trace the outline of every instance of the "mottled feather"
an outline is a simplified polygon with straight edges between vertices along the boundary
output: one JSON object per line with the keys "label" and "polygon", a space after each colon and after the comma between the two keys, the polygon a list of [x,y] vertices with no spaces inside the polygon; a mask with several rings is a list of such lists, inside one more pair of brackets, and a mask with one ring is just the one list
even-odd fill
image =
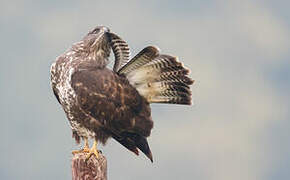
{"label": "mottled feather", "polygon": [[86,127],[91,131],[97,132],[98,131],[108,132],[115,139],[127,148],[136,154],[138,154],[137,147],[143,152],[152,160],[152,156],[146,139],[150,134],[153,124],[151,117],[151,112],[149,104],[144,97],[140,96],[136,89],[131,85],[125,77],[119,76],[107,68],[103,69],[95,69],[92,62],[90,63],[84,63],[80,64],[80,68],[72,75],[72,86],[76,94],[79,105],[84,112],[85,113],[92,117]]}
{"label": "mottled feather", "polygon": [[72,86],[75,91],[80,107],[88,114],[100,122],[103,128],[110,128],[114,132],[133,131],[147,137],[150,133],[153,123],[150,114],[150,107],[146,100],[141,96],[139,94],[134,87],[130,85],[128,81],[123,77],[118,76],[108,69],[92,69],[88,68],[82,68],[81,71],[76,71],[72,76]]}

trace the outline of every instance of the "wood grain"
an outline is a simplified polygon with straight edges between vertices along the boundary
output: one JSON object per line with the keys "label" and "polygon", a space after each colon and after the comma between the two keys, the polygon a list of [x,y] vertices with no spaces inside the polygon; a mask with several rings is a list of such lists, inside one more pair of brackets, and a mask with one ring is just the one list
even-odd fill
{"label": "wood grain", "polygon": [[99,157],[97,158],[93,155],[86,163],[86,153],[77,153],[79,154],[75,154],[72,159],[72,180],[107,180],[107,161],[105,157],[100,153],[99,152]]}

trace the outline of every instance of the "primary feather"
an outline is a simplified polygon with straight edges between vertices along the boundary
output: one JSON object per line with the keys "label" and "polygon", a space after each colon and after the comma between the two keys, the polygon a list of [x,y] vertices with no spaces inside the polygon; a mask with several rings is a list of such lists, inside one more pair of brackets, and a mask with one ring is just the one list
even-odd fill
{"label": "primary feather", "polygon": [[108,32],[108,37],[114,54],[115,56],[115,63],[113,69],[116,72],[129,61],[130,55],[130,50],[128,44],[118,36],[115,34],[110,32],[109,34]]}
{"label": "primary feather", "polygon": [[191,93],[189,85],[193,84],[193,80],[187,76],[189,72],[177,58],[169,55],[159,54],[159,50],[153,46],[149,46],[144,49],[138,54],[122,68],[117,72],[125,76],[126,76],[129,81],[138,91],[142,96],[146,98],[148,102],[153,103],[162,103],[185,104],[191,104]]}

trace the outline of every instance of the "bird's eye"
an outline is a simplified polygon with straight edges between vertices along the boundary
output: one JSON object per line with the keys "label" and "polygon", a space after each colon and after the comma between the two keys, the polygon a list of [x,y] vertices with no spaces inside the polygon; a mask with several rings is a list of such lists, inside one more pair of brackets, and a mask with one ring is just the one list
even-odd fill
{"label": "bird's eye", "polygon": [[99,33],[100,29],[99,28],[95,28],[97,29],[94,29],[92,33],[96,34]]}

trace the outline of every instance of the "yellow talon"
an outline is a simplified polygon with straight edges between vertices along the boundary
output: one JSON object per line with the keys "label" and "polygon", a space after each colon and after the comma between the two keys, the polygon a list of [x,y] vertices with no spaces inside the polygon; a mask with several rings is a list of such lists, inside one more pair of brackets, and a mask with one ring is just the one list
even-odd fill
{"label": "yellow talon", "polygon": [[76,150],[72,151],[73,156],[74,155],[80,153],[89,153],[90,152],[88,140],[86,137],[84,140],[85,141],[84,146],[84,148],[80,150]]}
{"label": "yellow talon", "polygon": [[87,155],[86,160],[87,160],[93,155],[95,155],[97,159],[99,157],[99,153],[97,149],[97,142],[95,139],[92,147],[89,151]]}

